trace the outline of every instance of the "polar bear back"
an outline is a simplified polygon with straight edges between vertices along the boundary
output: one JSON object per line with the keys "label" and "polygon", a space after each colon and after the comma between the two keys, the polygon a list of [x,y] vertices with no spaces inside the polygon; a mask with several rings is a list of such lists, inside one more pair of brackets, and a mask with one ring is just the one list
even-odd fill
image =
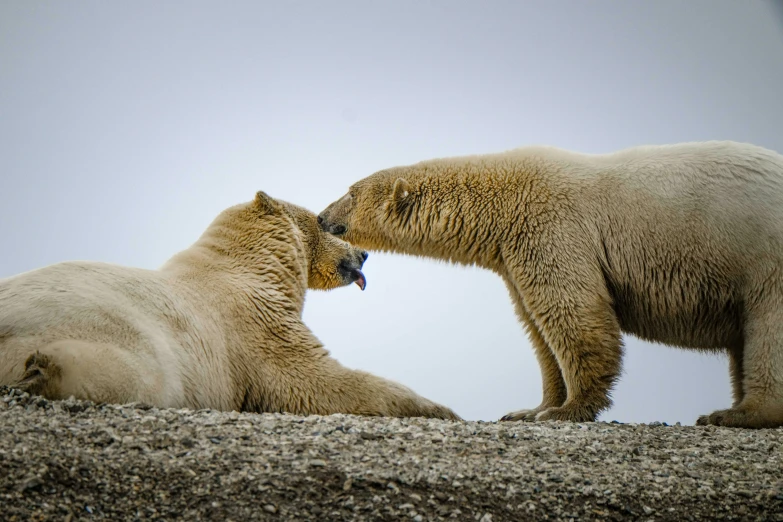
{"label": "polar bear back", "polygon": [[708,214],[719,220],[730,220],[735,223],[737,218],[755,219],[761,215],[766,223],[772,218],[779,226],[783,217],[783,156],[772,151],[754,145],[734,142],[699,142],[679,144],[635,147],[608,154],[582,154],[549,147],[526,147],[512,150],[505,154],[525,156],[540,154],[545,161],[558,165],[579,183],[579,188],[585,190],[584,180],[592,180],[594,186],[617,201],[628,201],[635,204],[659,205],[663,208],[671,208]]}
{"label": "polar bear back", "polygon": [[608,154],[584,154],[546,146],[526,146],[499,153],[435,159],[399,169],[403,172],[425,166],[435,174],[441,168],[454,169],[455,165],[464,164],[488,173],[519,173],[521,179],[529,179],[531,172],[551,189],[564,192],[587,222],[604,227],[603,234],[612,225],[606,220],[634,224],[624,229],[633,234],[648,234],[648,239],[657,234],[674,236],[684,233],[692,238],[712,238],[742,257],[783,248],[783,156],[767,149],[744,143],[714,141],[665,145],[635,147]]}
{"label": "polar bear back", "polygon": [[28,272],[12,278],[0,280],[0,337],[8,338],[0,355],[0,368],[11,374],[19,373],[26,354],[56,340],[68,339],[117,345],[127,352],[154,358],[166,372],[167,393],[175,404],[187,388],[194,395],[214,396],[222,391],[209,389],[211,383],[223,382],[215,372],[224,377],[228,370],[226,361],[213,360],[225,351],[198,349],[205,337],[220,344],[225,337],[209,330],[215,330],[214,320],[193,306],[193,301],[165,273],[96,262],[64,262]]}

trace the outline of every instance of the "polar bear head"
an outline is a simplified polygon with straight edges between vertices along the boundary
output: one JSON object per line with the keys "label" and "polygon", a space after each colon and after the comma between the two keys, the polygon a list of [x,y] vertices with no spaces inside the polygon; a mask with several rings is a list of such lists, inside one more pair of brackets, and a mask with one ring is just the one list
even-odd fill
{"label": "polar bear head", "polygon": [[[367,252],[348,243],[322,230],[317,221],[317,217],[313,212],[293,204],[272,198],[263,191],[259,191],[252,205],[255,211],[260,212],[264,217],[286,225],[277,227],[276,230],[293,232],[293,240],[298,246],[298,254],[307,260],[307,288],[318,290],[327,290],[355,283],[364,291],[367,281],[361,270],[368,256]],[[290,245],[292,238],[288,237],[284,241]]]}
{"label": "polar bear head", "polygon": [[372,250],[409,250],[402,246],[412,241],[423,241],[431,232],[432,221],[424,215],[430,210],[416,187],[418,183],[408,175],[391,169],[378,172],[353,184],[347,194],[330,204],[318,217],[318,223],[322,229],[351,243]]}

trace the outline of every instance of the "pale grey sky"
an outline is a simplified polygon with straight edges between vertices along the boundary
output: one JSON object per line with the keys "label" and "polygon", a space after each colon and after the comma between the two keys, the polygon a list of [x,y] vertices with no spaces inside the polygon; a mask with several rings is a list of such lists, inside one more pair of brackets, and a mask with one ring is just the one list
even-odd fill
{"label": "pale grey sky", "polygon": [[[713,139],[747,141],[783,152],[783,10],[766,0],[482,1],[435,0],[353,1],[68,1],[4,0],[0,2],[0,278],[67,259],[90,259],[155,269],[177,251],[190,245],[223,208],[250,199],[258,188],[316,211],[343,194],[352,182],[380,169],[442,156],[495,152],[527,144],[547,144],[595,154],[635,145]],[[472,419],[495,420],[509,411],[538,405],[541,387],[538,366],[500,279],[487,272],[420,259],[374,253],[366,263],[367,291],[352,287],[308,295],[304,320],[343,364],[392,378]],[[731,404],[726,358],[696,354],[627,338],[624,373],[604,420],[694,422],[697,416]]]}

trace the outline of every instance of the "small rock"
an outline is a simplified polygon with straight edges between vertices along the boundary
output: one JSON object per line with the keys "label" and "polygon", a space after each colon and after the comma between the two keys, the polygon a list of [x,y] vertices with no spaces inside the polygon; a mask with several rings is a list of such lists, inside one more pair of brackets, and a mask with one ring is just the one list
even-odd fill
{"label": "small rock", "polygon": [[310,466],[315,467],[324,467],[326,466],[326,462],[324,460],[318,459],[314,459],[310,461]]}
{"label": "small rock", "polygon": [[64,402],[63,405],[64,408],[71,413],[79,413],[88,408],[82,403],[76,403]]}
{"label": "small rock", "polygon": [[264,511],[271,513],[275,513],[277,512],[277,508],[273,505],[271,504],[267,504],[263,506]]}
{"label": "small rock", "polygon": [[154,407],[146,403],[140,402],[133,402],[135,403],[130,403],[125,405],[126,407],[145,411],[145,410],[149,410],[153,408]]}
{"label": "small rock", "polygon": [[38,488],[45,483],[38,477],[31,477],[26,480],[17,488],[20,492],[24,492],[30,490]]}

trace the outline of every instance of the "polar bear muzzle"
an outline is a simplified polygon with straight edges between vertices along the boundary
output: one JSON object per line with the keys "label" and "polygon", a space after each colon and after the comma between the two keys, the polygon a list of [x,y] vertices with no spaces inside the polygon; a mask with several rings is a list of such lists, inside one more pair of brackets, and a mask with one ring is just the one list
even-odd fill
{"label": "polar bear muzzle", "polygon": [[343,279],[350,284],[351,282],[355,283],[364,291],[366,287],[366,278],[361,270],[361,269],[369,254],[366,251],[360,250],[357,258],[347,258],[342,260],[338,266],[338,271]]}

